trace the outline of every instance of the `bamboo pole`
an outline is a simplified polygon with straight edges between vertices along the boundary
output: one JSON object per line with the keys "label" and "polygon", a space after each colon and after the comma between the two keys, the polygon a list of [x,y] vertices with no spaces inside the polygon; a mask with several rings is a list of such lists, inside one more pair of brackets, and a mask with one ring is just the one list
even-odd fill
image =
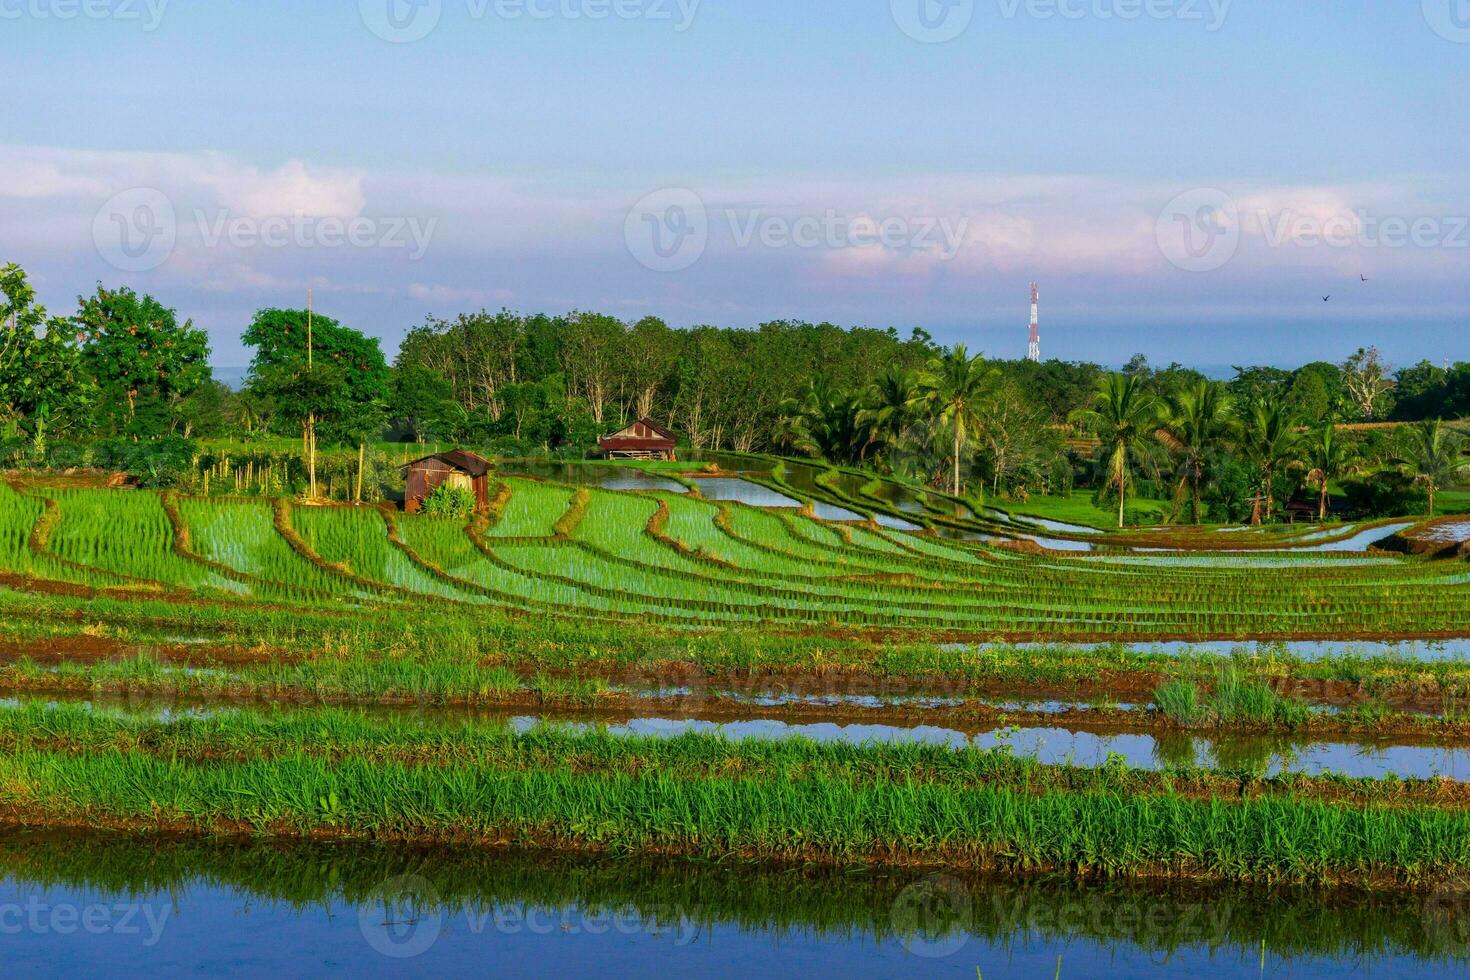
{"label": "bamboo pole", "polygon": [[[307,449],[309,472],[309,499],[316,500],[318,496],[316,469],[316,447],[315,416],[314,408],[308,413],[307,428]],[[307,353],[308,373],[313,369],[313,313],[312,290],[308,287],[308,311]]]}
{"label": "bamboo pole", "polygon": [[362,494],[363,474],[365,462],[365,443],[360,442],[359,451],[359,463],[355,491],[355,501],[359,503],[362,501]]}

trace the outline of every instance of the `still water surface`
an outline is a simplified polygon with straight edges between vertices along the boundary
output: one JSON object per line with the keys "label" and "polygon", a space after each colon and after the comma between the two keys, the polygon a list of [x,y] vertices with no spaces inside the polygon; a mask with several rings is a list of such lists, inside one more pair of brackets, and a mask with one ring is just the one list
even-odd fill
{"label": "still water surface", "polygon": [[925,871],[843,871],[361,845],[294,845],[11,833],[0,835],[0,935],[12,975],[154,977],[180,975],[267,976],[759,977],[1091,978],[1098,977],[1278,978],[1466,976],[1470,966],[1463,902],[1451,894],[1362,897],[1324,893],[978,878]]}

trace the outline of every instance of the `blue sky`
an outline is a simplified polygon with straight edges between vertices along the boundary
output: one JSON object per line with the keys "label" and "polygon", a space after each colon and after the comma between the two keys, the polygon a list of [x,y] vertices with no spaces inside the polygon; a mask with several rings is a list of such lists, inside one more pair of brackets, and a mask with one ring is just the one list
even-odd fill
{"label": "blue sky", "polygon": [[[9,94],[0,115],[0,258],[27,266],[54,313],[99,280],[151,291],[211,331],[219,365],[245,363],[236,337],[257,307],[300,304],[310,286],[319,308],[384,339],[386,350],[423,318],[485,307],[555,312],[578,308],[738,326],[783,317],[912,328],[1005,357],[1024,352],[1029,281],[1041,281],[1046,353],[1120,363],[1130,354],[1212,365],[1338,358],[1374,341],[1396,362],[1470,357],[1470,188],[1470,3],[1460,0],[972,0],[785,0],[339,0],[319,3],[87,0],[0,0]],[[397,44],[373,33],[395,23],[424,37]],[[647,250],[651,234],[682,251],[666,260]]]}

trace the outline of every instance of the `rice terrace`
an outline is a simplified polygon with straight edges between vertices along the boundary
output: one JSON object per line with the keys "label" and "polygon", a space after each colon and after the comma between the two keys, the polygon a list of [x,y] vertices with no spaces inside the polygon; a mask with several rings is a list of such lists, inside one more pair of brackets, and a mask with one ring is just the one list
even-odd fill
{"label": "rice terrace", "polygon": [[337,3],[0,0],[9,82],[0,152],[0,954],[10,973],[48,977],[577,977],[1309,980],[1470,976],[1470,124],[1470,0],[1331,5],[1223,0],[349,0]]}

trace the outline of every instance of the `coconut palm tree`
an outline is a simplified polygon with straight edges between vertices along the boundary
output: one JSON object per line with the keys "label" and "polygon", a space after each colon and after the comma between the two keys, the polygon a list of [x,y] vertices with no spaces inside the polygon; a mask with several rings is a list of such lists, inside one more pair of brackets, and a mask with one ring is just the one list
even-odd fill
{"label": "coconut palm tree", "polygon": [[1302,463],[1308,468],[1307,483],[1319,490],[1319,521],[1325,521],[1328,513],[1330,482],[1350,472],[1355,466],[1356,458],[1350,447],[1337,436],[1335,425],[1329,424],[1314,430],[1301,443]]}
{"label": "coconut palm tree", "polygon": [[1419,422],[1411,428],[1411,441],[1405,458],[1398,461],[1400,471],[1413,478],[1415,484],[1426,488],[1428,494],[1429,516],[1434,516],[1435,500],[1438,491],[1464,478],[1470,471],[1470,459],[1465,458],[1465,439],[1457,433],[1445,427],[1441,419]]}
{"label": "coconut palm tree", "polygon": [[1092,432],[1102,441],[1105,452],[1108,486],[1118,491],[1118,527],[1124,527],[1126,502],[1135,464],[1146,454],[1157,433],[1162,416],[1162,407],[1157,399],[1143,390],[1138,377],[1114,373],[1100,378],[1092,407],[1074,413],[1073,418]]}
{"label": "coconut palm tree", "polygon": [[1249,405],[1244,411],[1240,436],[1241,449],[1260,475],[1261,484],[1253,504],[1252,525],[1261,525],[1263,518],[1268,519],[1274,510],[1274,479],[1279,472],[1296,460],[1300,438],[1296,430],[1295,421],[1280,402],[1260,400]]}
{"label": "coconut palm tree", "polygon": [[857,424],[868,435],[861,454],[865,459],[868,449],[876,443],[894,447],[903,437],[913,416],[915,400],[919,393],[918,379],[914,373],[899,367],[890,367],[869,385],[864,395],[864,407],[858,412]]}
{"label": "coconut palm tree", "polygon": [[952,436],[953,475],[951,492],[958,497],[961,492],[961,457],[974,431],[979,425],[979,415],[984,395],[998,377],[998,372],[986,363],[981,354],[971,358],[963,344],[956,344],[947,354],[931,360],[919,380],[914,406]]}
{"label": "coconut palm tree", "polygon": [[853,396],[832,384],[827,376],[819,374],[812,378],[805,392],[798,398],[787,399],[780,405],[777,426],[777,440],[781,445],[834,462],[848,463],[854,460],[864,442],[858,422],[860,405]]}
{"label": "coconut palm tree", "polygon": [[1180,499],[1188,489],[1190,495],[1192,523],[1199,525],[1202,519],[1201,488],[1213,454],[1232,431],[1232,420],[1229,414],[1229,397],[1223,385],[1202,379],[1196,384],[1173,394],[1167,401],[1167,415],[1162,435],[1177,457],[1176,511]]}

